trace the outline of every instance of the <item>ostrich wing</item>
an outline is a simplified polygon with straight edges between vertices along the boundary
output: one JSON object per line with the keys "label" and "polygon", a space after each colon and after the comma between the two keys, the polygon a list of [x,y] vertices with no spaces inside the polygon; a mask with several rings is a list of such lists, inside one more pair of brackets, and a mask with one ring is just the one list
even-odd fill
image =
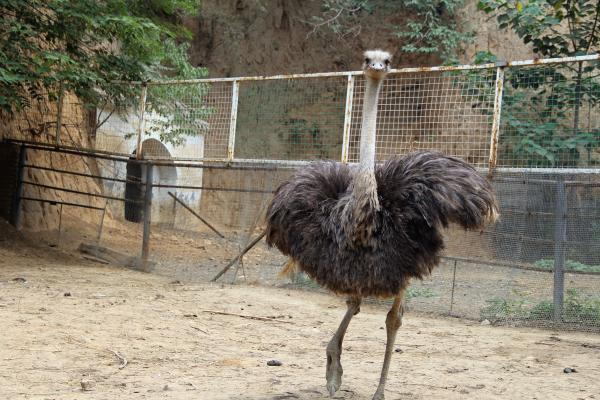
{"label": "ostrich wing", "polygon": [[430,227],[435,228],[442,226],[447,226],[449,222],[457,223],[467,229],[477,229],[482,227],[488,222],[492,222],[498,217],[498,206],[489,182],[476,172],[474,168],[464,161],[454,157],[446,156],[437,152],[424,151],[390,159],[376,170],[379,197],[383,209],[387,209],[399,221],[410,219],[411,215],[420,215]]}
{"label": "ostrich wing", "polygon": [[351,180],[350,171],[347,165],[330,161],[328,162],[314,162],[296,172],[294,176],[282,184],[277,190],[267,212],[267,244],[275,246],[286,255],[292,255],[297,250],[304,249],[321,241],[339,236],[337,231],[341,228],[334,223],[335,218],[330,218],[337,208],[339,201],[346,192]]}

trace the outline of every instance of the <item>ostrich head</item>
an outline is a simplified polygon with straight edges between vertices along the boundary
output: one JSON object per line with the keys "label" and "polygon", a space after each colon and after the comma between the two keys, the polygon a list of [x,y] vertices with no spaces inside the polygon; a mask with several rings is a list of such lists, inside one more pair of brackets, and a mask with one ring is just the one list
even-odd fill
{"label": "ostrich head", "polygon": [[370,78],[378,80],[382,80],[387,74],[391,68],[391,54],[385,51],[379,50],[370,50],[364,52],[364,57],[363,70],[366,76]]}

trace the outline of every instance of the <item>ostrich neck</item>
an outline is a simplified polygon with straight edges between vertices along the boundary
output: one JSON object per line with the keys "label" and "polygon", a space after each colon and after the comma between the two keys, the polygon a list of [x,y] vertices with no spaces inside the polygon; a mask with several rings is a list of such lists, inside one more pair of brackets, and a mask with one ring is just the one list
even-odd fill
{"label": "ostrich neck", "polygon": [[382,80],[375,80],[366,76],[366,86],[363,107],[362,125],[360,139],[360,158],[358,167],[352,181],[349,201],[346,207],[346,228],[347,238],[354,244],[360,243],[368,246],[373,245],[373,235],[375,228],[375,217],[380,208],[377,191],[377,187],[375,175],[375,150],[377,107],[379,94],[381,88]]}
{"label": "ostrich neck", "polygon": [[361,170],[374,170],[375,162],[376,124],[377,118],[377,108],[379,95],[382,84],[382,80],[376,80],[366,76],[366,84],[363,108],[362,123],[360,135],[360,164]]}

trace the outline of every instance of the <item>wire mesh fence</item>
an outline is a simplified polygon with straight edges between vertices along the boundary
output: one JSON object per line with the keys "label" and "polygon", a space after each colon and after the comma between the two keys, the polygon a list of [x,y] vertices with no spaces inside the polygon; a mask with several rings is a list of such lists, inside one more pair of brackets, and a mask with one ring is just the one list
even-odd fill
{"label": "wire mesh fence", "polygon": [[[144,86],[131,84],[124,111],[105,106],[61,118],[60,144],[74,153],[59,155],[57,148],[30,146],[30,154],[24,173],[23,214],[53,214],[46,227],[62,246],[77,247],[82,240],[136,259],[146,255],[152,270],[175,279],[209,281],[223,271],[219,281],[291,286],[319,290],[307,276],[299,275],[290,280],[277,276],[287,259],[261,241],[235,263],[230,262],[264,231],[264,212],[275,188],[304,161],[325,158],[357,162],[364,78],[355,72],[294,77],[187,81]],[[377,155],[379,160],[421,149],[434,149],[463,158],[487,173],[495,167],[492,181],[501,205],[501,221],[482,232],[464,232],[453,227],[446,232],[446,257],[429,279],[411,284],[407,301],[412,310],[504,323],[539,325],[600,331],[600,170],[595,170],[600,146],[600,121],[597,110],[600,86],[594,71],[598,58],[548,64],[540,63],[478,66],[474,68],[403,70],[391,74],[385,82],[378,111]],[[33,124],[18,116],[11,132],[31,126],[49,126],[41,135],[18,136],[30,142],[57,145],[55,107],[48,106]],[[62,111],[78,108],[74,97],[64,96]],[[80,205],[93,206],[82,214]],[[10,139],[10,129],[2,135]]]}
{"label": "wire mesh fence", "polygon": [[598,60],[567,63],[517,67],[506,69],[501,118],[501,131],[498,157],[500,166],[511,167],[549,167],[556,168],[596,166],[598,162],[597,145],[600,137],[598,115],[599,117],[600,83],[597,76]]}
{"label": "wire mesh fence", "polygon": [[[490,134],[494,104],[495,80],[495,69],[488,70],[405,73],[394,75],[384,81],[378,112],[377,140],[376,147],[378,159],[385,160],[396,154],[405,154],[412,151],[426,149],[433,149],[458,156],[479,167],[487,167],[489,158]],[[357,77],[355,83],[349,149],[349,161],[358,162],[362,108],[365,86],[364,77]]]}
{"label": "wire mesh fence", "polygon": [[[113,96],[93,107],[81,104],[71,93],[43,94],[30,101],[28,107],[14,116],[2,132],[3,137],[29,140],[37,143],[56,144],[129,156],[140,152],[145,141],[148,154],[136,156],[149,159],[202,160],[248,160],[303,161],[323,158],[351,162],[357,162],[365,77],[359,72],[348,72],[270,77],[208,79],[141,83],[116,83],[106,91]],[[598,159],[600,86],[597,74],[598,56],[584,56],[562,59],[520,61],[502,64],[432,68],[411,68],[392,71],[384,83],[378,110],[377,157],[381,160],[418,149],[436,149],[462,158],[479,167],[587,168],[596,166]]]}

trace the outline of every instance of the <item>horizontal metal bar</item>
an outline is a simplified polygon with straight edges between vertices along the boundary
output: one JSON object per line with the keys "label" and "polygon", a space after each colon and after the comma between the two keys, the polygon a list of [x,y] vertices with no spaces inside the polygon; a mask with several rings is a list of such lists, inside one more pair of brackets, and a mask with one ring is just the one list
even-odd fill
{"label": "horizontal metal bar", "polygon": [[[286,74],[267,76],[232,77],[222,78],[208,78],[176,80],[150,81],[145,82],[137,81],[113,81],[114,84],[151,85],[187,84],[202,83],[215,83],[220,82],[277,80],[307,78],[342,77],[363,75],[363,71],[347,71],[343,72],[308,73],[300,74]],[[496,68],[500,65],[498,63],[486,63],[484,64],[470,64],[451,66],[417,67],[410,67],[390,70],[390,75],[398,74],[413,73],[438,72],[471,70],[490,69]],[[525,66],[583,61],[591,61],[600,59],[600,55],[596,54],[582,56],[542,59],[521,60],[506,62],[501,65],[506,67]]]}
{"label": "horizontal metal bar", "polygon": [[[538,167],[540,168],[532,167],[497,167],[495,170],[495,174],[499,173],[526,173],[549,174],[600,174],[600,168],[559,168]],[[489,168],[476,167],[477,170],[481,172],[487,172]]]}
{"label": "horizontal metal bar", "polygon": [[91,157],[100,159],[104,159],[122,162],[134,162],[144,164],[144,160],[139,160],[131,159],[129,155],[125,155],[121,153],[79,148],[78,147],[61,145],[61,146],[30,141],[26,141],[13,139],[5,139],[7,142],[12,143],[25,145],[26,148],[34,150],[47,151]]}
{"label": "horizontal metal bar", "polygon": [[22,183],[32,186],[39,187],[51,190],[55,190],[70,193],[100,198],[125,202],[126,201],[132,203],[142,203],[141,201],[131,200],[127,200],[123,198],[105,195],[101,194],[97,194],[75,190],[76,189],[70,189],[49,185],[42,184],[24,180]]}
{"label": "horizontal metal bar", "polygon": [[64,205],[84,208],[98,210],[103,211],[104,209],[105,208],[86,205],[76,203],[66,202],[57,200],[41,199],[24,196],[19,197],[23,200],[34,201],[53,204],[59,204]]}
{"label": "horizontal metal bar", "polygon": [[542,59],[537,59],[521,60],[506,62],[508,67],[522,66],[541,65],[548,64],[567,63],[571,62],[592,61],[600,59],[600,54],[592,54],[588,55],[567,57],[554,58]]}
{"label": "horizontal metal bar", "polygon": [[[225,158],[179,159],[149,159],[137,160],[123,154],[92,150],[87,150],[69,146],[56,146],[47,144],[11,139],[6,139],[7,142],[25,145],[29,149],[87,156],[95,158],[112,160],[122,162],[132,162],[143,164],[150,162],[154,165],[163,165],[181,167],[201,167],[202,164],[209,163],[218,163],[228,165],[237,164],[267,164],[285,167],[294,168],[306,165],[320,160],[287,160],[265,159],[237,159],[229,160]],[[554,168],[542,167],[538,168],[532,167],[497,167],[494,173],[520,173],[543,174],[600,174],[600,168]],[[488,167],[476,167],[476,170],[482,173],[487,173]],[[348,162],[349,165],[358,164],[355,162]]]}
{"label": "horizontal metal bar", "polygon": [[275,191],[269,191],[254,189],[246,189],[226,188],[210,187],[204,186],[182,185],[157,184],[156,184],[153,184],[152,187],[155,188],[161,188],[184,189],[200,190],[215,191],[234,192],[253,193],[258,193],[271,194]]}
{"label": "horizontal metal bar", "polygon": [[29,164],[24,165],[25,169],[26,168],[42,170],[64,174],[93,178],[97,179],[106,180],[124,183],[135,183],[144,186],[146,182],[134,181],[136,180],[126,179],[114,178],[97,175],[90,174],[58,169],[54,168],[45,167]]}
{"label": "horizontal metal bar", "polygon": [[[442,256],[442,258],[447,260],[456,261],[473,264],[484,265],[496,267],[501,267],[510,268],[529,271],[535,272],[539,272],[552,273],[554,269],[547,269],[535,267],[528,264],[518,263],[514,263],[490,261],[479,259],[473,259],[451,256]],[[600,272],[580,271],[565,269],[564,271],[565,273],[585,275],[600,275]]]}

